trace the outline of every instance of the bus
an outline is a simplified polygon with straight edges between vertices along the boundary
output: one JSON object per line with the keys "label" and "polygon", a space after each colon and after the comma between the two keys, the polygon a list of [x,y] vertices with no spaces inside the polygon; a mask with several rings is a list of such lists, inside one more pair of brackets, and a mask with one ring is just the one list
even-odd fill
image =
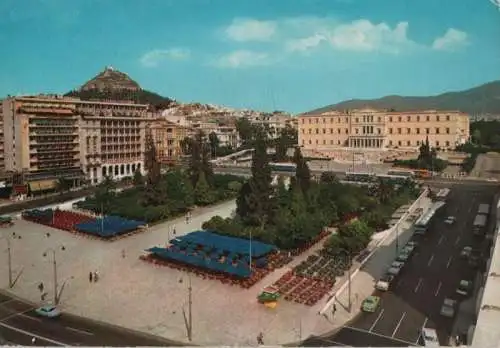
{"label": "bus", "polygon": [[430,222],[434,215],[435,211],[431,209],[421,216],[416,222],[414,226],[414,234],[417,235],[424,235],[427,231]]}
{"label": "bus", "polygon": [[408,180],[412,180],[412,178],[407,176],[396,175],[382,174],[378,174],[377,177],[378,178],[384,182],[386,182],[392,184],[396,184],[401,185],[405,184]]}
{"label": "bus", "polygon": [[424,169],[416,169],[418,170],[414,170],[414,173],[417,178],[422,179],[431,178],[433,175],[432,171],[431,171]]}
{"label": "bus", "polygon": [[297,168],[296,164],[292,163],[271,163],[269,164],[272,171],[276,172],[280,172],[295,173]]}
{"label": "bus", "polygon": [[439,201],[446,201],[447,198],[450,192],[450,189],[446,188],[442,189],[436,194],[436,200]]}
{"label": "bus", "polygon": [[394,176],[403,176],[409,178],[414,178],[415,176],[414,172],[411,170],[404,170],[401,169],[397,170],[390,170],[386,173],[389,175]]}
{"label": "bus", "polygon": [[482,214],[478,214],[475,218],[473,224],[473,234],[477,236],[483,235],[484,234],[487,221],[487,216]]}
{"label": "bus", "polygon": [[374,173],[366,172],[346,172],[345,175],[345,181],[362,183],[371,183],[376,181],[376,176]]}
{"label": "bus", "polygon": [[488,204],[480,204],[478,208],[478,214],[489,215],[490,209],[490,205]]}

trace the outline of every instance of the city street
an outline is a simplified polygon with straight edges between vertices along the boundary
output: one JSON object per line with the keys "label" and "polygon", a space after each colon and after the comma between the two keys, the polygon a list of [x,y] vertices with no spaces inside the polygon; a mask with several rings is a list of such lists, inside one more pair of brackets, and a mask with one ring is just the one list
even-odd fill
{"label": "city street", "polygon": [[28,303],[0,294],[0,336],[9,342],[20,345],[55,346],[77,345],[90,346],[164,346],[179,345],[179,343],[172,342],[161,338],[105,324],[63,313],[60,318],[49,319],[38,316],[34,311],[34,307]]}
{"label": "city street", "polygon": [[[398,278],[392,290],[386,293],[375,291],[375,295],[381,296],[381,304],[375,313],[363,313],[339,331],[325,338],[317,337],[306,341],[305,346],[327,345],[329,341],[348,346],[404,346],[420,344],[419,336],[422,327],[429,327],[437,329],[441,344],[448,344],[454,319],[442,317],[439,313],[445,297],[460,300],[455,293],[460,280],[473,280],[476,272],[458,257],[464,246],[481,247],[481,241],[475,239],[472,233],[472,223],[479,204],[484,203],[490,204],[494,193],[484,188],[480,189],[465,187],[456,187],[450,193],[448,203],[432,222],[426,236],[417,240],[420,244]],[[443,218],[451,214],[458,219],[453,225],[446,225]]]}

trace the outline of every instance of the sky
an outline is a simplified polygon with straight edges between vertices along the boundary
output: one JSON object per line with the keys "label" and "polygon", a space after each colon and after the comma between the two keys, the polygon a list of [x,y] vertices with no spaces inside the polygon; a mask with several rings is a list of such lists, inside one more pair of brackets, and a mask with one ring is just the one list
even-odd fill
{"label": "sky", "polygon": [[197,102],[268,111],[279,110],[295,113],[303,112],[349,99],[380,97],[386,95],[432,95],[455,90],[463,90],[500,78],[500,10],[493,5],[492,0],[141,0],[0,0],[0,96],[45,93],[63,93],[80,86],[108,66],[127,73],[144,88],[183,102]]}

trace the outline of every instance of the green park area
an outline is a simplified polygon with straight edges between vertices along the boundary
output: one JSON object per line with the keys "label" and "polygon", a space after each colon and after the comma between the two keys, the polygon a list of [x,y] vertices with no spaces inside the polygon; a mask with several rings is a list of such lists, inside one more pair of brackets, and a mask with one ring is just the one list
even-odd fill
{"label": "green park area", "polygon": [[448,166],[448,162],[437,157],[437,149],[430,146],[428,138],[419,148],[419,154],[416,159],[402,160],[396,160],[393,162],[393,166],[413,169],[417,169],[428,170],[434,172],[441,172]]}
{"label": "green park area", "polygon": [[369,186],[342,185],[332,173],[324,173],[319,180],[312,180],[310,171],[299,149],[296,149],[293,160],[297,166],[296,175],[290,180],[290,184],[287,188],[283,180],[279,180],[278,185],[273,186],[269,159],[266,150],[266,134],[259,134],[254,144],[255,151],[252,164],[252,177],[242,185],[237,198],[237,207],[235,217],[224,219],[216,215],[204,223],[202,227],[224,235],[243,238],[250,238],[275,245],[284,250],[298,249],[314,240],[327,226],[338,227],[338,233],[330,235],[325,249],[333,254],[344,249],[354,254],[365,248],[374,232],[384,230],[394,211],[400,206],[408,203],[418,195],[418,189],[413,182],[409,181],[400,186],[381,181]]}
{"label": "green park area", "polygon": [[135,173],[132,187],[117,193],[115,181],[108,178],[97,187],[94,195],[76,204],[81,209],[92,211],[98,214],[115,215],[134,220],[144,220],[150,223],[161,221],[184,214],[196,206],[207,206],[236,197],[244,182],[244,178],[231,175],[222,175],[214,174],[209,160],[209,147],[205,145],[204,136],[200,133],[190,143],[191,155],[188,168],[184,169],[175,168],[164,174],[161,173],[160,166],[156,159],[156,150],[153,144],[149,143],[146,153],[146,164],[147,174],[144,178],[139,172]]}

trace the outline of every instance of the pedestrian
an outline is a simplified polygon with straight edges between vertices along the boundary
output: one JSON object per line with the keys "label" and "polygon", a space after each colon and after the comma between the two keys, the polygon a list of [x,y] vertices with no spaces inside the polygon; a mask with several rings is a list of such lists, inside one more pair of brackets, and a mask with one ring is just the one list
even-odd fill
{"label": "pedestrian", "polygon": [[175,224],[172,229],[173,230],[173,234],[175,237],[176,233],[176,229]]}
{"label": "pedestrian", "polygon": [[92,282],[93,280],[93,273],[91,272],[89,272],[89,282]]}
{"label": "pedestrian", "polygon": [[40,282],[38,286],[39,291],[42,293],[43,293],[44,287],[44,286],[43,282]]}
{"label": "pedestrian", "polygon": [[126,250],[122,249],[122,258],[125,258],[126,254],[125,255],[125,251]]}
{"label": "pedestrian", "polygon": [[96,271],[95,271],[93,276],[94,278],[94,282],[97,282],[99,278],[98,272]]}
{"label": "pedestrian", "polygon": [[257,341],[258,345],[264,345],[263,338],[263,334],[264,333],[260,332],[257,337]]}
{"label": "pedestrian", "polygon": [[337,310],[336,304],[334,302],[333,307],[333,313],[335,314]]}

